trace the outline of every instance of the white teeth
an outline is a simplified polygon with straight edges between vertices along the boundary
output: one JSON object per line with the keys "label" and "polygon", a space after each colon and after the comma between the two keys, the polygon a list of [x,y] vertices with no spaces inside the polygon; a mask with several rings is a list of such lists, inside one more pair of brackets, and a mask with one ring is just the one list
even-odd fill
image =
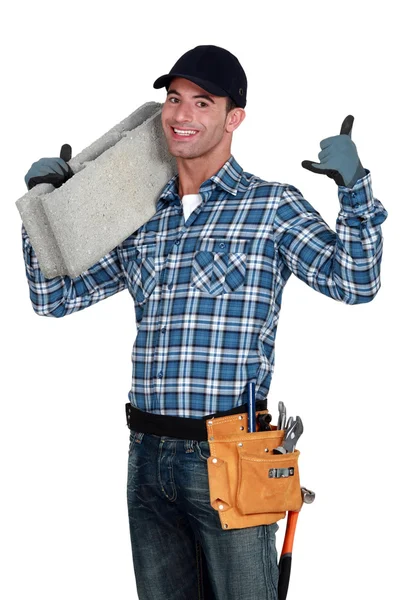
{"label": "white teeth", "polygon": [[186,136],[194,134],[198,132],[191,130],[183,130],[175,129],[174,127],[174,132],[180,135],[186,135]]}

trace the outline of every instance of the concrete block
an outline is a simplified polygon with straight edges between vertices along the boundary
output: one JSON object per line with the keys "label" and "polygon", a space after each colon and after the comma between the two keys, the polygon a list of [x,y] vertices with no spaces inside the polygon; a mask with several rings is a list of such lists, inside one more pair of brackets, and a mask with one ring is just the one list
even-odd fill
{"label": "concrete block", "polygon": [[161,123],[161,103],[149,102],[142,106],[69,161],[69,165],[76,174],[58,189],[50,184],[38,184],[18,200],[16,204],[36,254],[43,274],[49,278],[59,275],[77,276],[86,270],[135,231],[155,214],[157,201],[164,186],[177,171],[176,160],[169,153]]}

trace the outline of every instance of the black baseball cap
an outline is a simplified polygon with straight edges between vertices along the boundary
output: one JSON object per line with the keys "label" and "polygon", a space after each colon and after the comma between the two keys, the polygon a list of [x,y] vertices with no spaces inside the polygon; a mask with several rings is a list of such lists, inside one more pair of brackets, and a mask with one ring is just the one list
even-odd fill
{"label": "black baseball cap", "polygon": [[179,58],[169,73],[160,77],[154,82],[153,87],[157,89],[164,87],[168,88],[171,81],[174,77],[181,77],[189,80],[198,85],[210,93],[217,96],[229,96],[239,107],[244,108],[246,104],[247,80],[244,70],[236,57],[226,49],[212,45],[202,45],[191,49]]}

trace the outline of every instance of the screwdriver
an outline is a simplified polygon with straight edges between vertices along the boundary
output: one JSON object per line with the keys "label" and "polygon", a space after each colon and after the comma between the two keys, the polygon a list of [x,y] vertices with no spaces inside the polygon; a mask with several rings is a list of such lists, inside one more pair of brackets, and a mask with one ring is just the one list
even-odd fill
{"label": "screwdriver", "polygon": [[248,432],[256,432],[256,413],[255,390],[255,382],[248,382],[247,388],[248,392]]}

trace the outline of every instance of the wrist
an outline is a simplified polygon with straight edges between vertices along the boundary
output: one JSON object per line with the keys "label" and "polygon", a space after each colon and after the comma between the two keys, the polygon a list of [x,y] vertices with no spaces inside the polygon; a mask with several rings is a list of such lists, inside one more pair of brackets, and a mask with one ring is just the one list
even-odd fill
{"label": "wrist", "polygon": [[362,166],[360,161],[359,160],[356,171],[353,176],[349,182],[345,182],[345,186],[348,188],[352,188],[356,183],[359,179],[361,179],[366,175],[366,171],[365,170]]}

